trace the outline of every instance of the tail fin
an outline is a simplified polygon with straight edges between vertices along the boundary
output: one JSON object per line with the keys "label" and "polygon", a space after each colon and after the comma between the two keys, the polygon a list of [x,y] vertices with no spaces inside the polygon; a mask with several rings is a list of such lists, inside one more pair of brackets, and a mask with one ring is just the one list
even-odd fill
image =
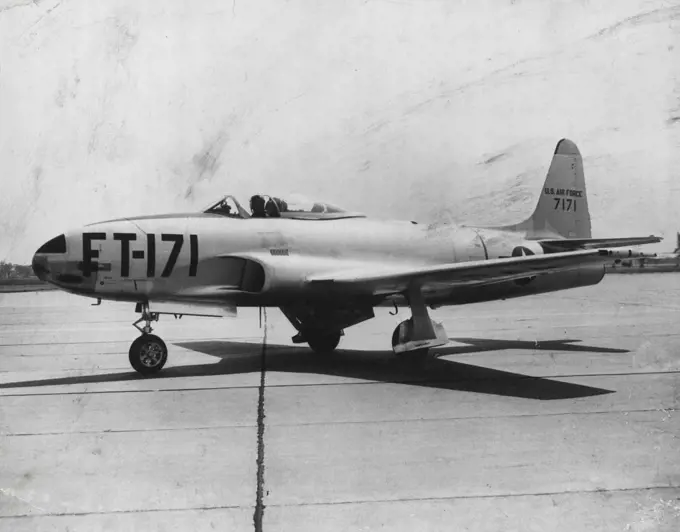
{"label": "tail fin", "polygon": [[503,229],[526,232],[527,238],[591,238],[591,222],[586,191],[582,157],[575,143],[567,139],[562,139],[557,144],[548,173],[535,210],[531,217],[523,222]]}

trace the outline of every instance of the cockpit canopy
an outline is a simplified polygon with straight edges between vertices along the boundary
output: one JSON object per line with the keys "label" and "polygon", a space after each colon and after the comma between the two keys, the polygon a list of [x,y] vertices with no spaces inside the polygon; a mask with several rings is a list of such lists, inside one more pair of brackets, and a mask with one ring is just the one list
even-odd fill
{"label": "cockpit canopy", "polygon": [[284,199],[263,194],[256,194],[250,198],[248,210],[243,207],[233,195],[227,195],[201,212],[220,215],[228,217],[244,219],[251,218],[284,218],[314,220],[322,220],[348,218],[365,217],[363,213],[350,212],[329,203],[324,202],[312,201],[302,195],[296,194],[288,196]]}

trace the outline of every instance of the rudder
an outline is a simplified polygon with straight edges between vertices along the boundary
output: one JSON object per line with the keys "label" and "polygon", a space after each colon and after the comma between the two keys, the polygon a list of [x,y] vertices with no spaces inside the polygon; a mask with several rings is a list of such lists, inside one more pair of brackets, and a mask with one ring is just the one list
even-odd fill
{"label": "rudder", "polygon": [[587,197],[582,157],[575,143],[567,139],[562,139],[557,143],[554,153],[536,208],[531,217],[520,224],[506,228],[526,232],[527,238],[591,238],[591,222]]}

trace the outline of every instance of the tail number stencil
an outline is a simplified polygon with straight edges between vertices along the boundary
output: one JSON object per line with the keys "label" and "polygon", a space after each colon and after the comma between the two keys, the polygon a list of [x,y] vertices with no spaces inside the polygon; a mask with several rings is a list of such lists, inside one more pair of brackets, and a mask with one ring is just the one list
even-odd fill
{"label": "tail number stencil", "polygon": [[[184,234],[178,234],[164,233],[160,235],[160,242],[173,243],[168,253],[163,251],[157,259],[158,238],[156,234],[146,233],[146,250],[140,249],[131,250],[131,243],[137,241],[137,233],[113,233],[113,240],[120,242],[120,275],[125,278],[130,276],[130,259],[142,260],[146,257],[146,276],[150,278],[157,275],[157,262],[161,262],[163,256],[167,254],[167,259],[160,274],[161,277],[168,277],[172,274],[184,244]],[[86,277],[90,276],[92,271],[98,271],[98,262],[92,260],[99,257],[99,251],[92,248],[92,240],[106,240],[106,233],[83,233],[83,272]],[[197,276],[198,258],[198,237],[194,234],[189,234],[190,254],[188,276],[193,277]]]}
{"label": "tail number stencil", "polygon": [[554,206],[554,210],[571,211],[576,213],[577,207],[577,202],[575,199],[560,197],[562,198],[553,198],[554,202],[555,202]]}

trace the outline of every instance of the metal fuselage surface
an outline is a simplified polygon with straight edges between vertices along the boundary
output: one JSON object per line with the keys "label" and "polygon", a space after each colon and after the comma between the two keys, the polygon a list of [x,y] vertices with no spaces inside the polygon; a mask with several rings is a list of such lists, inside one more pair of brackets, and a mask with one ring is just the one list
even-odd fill
{"label": "metal fuselage surface", "polygon": [[[37,253],[35,260],[44,272],[44,278],[62,289],[84,296],[125,301],[169,301],[208,304],[228,302],[242,306],[282,306],[293,300],[323,300],[327,295],[316,293],[306,282],[307,276],[349,269],[394,266],[424,266],[544,253],[539,243],[526,239],[522,233],[447,225],[437,226],[351,217],[331,220],[307,220],[272,218],[235,219],[213,214],[200,213],[130,218],[92,224],[65,235],[66,249],[62,255]],[[459,304],[514,297],[595,284],[603,278],[605,268],[589,266],[547,276],[490,284],[450,287],[425,292],[424,297],[433,306]],[[392,298],[377,298],[375,304],[405,304],[399,295]]]}

